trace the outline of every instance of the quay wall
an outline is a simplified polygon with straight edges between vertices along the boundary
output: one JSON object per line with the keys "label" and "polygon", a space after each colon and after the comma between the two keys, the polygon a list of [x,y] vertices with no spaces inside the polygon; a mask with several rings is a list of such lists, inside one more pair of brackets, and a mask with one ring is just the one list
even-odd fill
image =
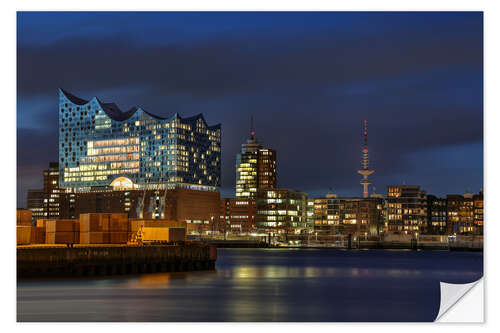
{"label": "quay wall", "polygon": [[483,251],[483,244],[482,240],[472,241],[446,242],[439,242],[411,241],[407,242],[395,241],[354,241],[350,243],[348,241],[336,242],[305,242],[291,245],[283,244],[271,244],[258,240],[215,240],[203,239],[204,242],[215,245],[219,248],[266,248],[270,247],[285,248],[296,248],[335,249],[383,249],[434,250],[465,251]]}
{"label": "quay wall", "polygon": [[170,272],[205,270],[215,269],[216,253],[216,246],[206,245],[194,245],[187,245],[108,246],[46,247],[38,247],[34,246],[17,248],[17,272],[18,278],[31,277],[60,276],[86,276]]}

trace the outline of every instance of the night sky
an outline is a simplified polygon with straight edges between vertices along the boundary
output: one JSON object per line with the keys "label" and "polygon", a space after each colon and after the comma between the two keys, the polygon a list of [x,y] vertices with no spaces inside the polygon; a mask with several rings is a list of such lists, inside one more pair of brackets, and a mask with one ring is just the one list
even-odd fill
{"label": "night sky", "polygon": [[115,102],[124,112],[134,105],[165,118],[178,112],[183,117],[203,113],[209,125],[222,123],[222,196],[234,196],[235,156],[248,136],[250,115],[255,117],[256,138],[266,146],[277,150],[278,186],[306,191],[311,197],[323,195],[331,189],[340,196],[362,196],[362,190],[356,170],[360,168],[363,118],[368,120],[370,163],[375,172],[371,177],[376,192],[386,194],[386,185],[419,184],[430,194],[477,192],[483,187],[483,13],[344,13],[340,12],[292,13],[99,13],[17,13],[17,204],[21,207],[25,206],[27,188],[42,188],[42,170],[58,158],[58,87],[63,88],[84,100],[96,96],[104,102]]}

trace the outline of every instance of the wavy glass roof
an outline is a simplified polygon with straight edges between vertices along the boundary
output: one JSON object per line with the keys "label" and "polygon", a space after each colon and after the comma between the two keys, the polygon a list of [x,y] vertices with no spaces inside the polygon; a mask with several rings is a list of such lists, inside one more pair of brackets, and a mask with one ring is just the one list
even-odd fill
{"label": "wavy glass roof", "polygon": [[85,105],[89,103],[94,99],[95,99],[102,109],[112,120],[119,121],[124,121],[128,119],[133,116],[136,112],[140,110],[153,118],[160,120],[166,120],[170,119],[175,118],[187,121],[193,121],[201,118],[205,124],[205,126],[213,130],[219,128],[220,128],[220,124],[209,126],[204,118],[202,112],[194,116],[185,118],[181,117],[176,113],[171,117],[166,118],[155,115],[135,106],[125,112],[121,111],[119,107],[114,103],[105,103],[100,100],[96,97],[94,97],[90,100],[85,100],[76,96],[61,88],[60,87],[60,91],[68,100],[77,105]]}

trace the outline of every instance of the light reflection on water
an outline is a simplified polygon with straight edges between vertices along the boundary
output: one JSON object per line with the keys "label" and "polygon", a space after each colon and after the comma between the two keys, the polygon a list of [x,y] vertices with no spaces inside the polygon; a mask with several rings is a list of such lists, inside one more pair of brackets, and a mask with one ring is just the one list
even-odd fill
{"label": "light reflection on water", "polygon": [[18,320],[24,321],[433,321],[439,307],[439,280],[454,283],[465,283],[477,280],[482,274],[482,253],[420,252],[354,251],[298,251],[254,249],[220,249],[216,271],[149,274],[140,276],[85,280],[28,281],[18,283]]}

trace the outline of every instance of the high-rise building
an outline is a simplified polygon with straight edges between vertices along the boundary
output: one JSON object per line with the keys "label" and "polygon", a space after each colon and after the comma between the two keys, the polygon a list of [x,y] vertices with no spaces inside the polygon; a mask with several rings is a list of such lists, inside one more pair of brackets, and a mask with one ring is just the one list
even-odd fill
{"label": "high-rise building", "polygon": [[259,149],[258,156],[258,169],[257,173],[258,179],[258,188],[261,189],[276,188],[277,181],[276,178],[276,151],[272,149],[263,148]]}
{"label": "high-rise building", "polygon": [[426,192],[420,189],[420,186],[410,185],[403,185],[401,186],[388,186],[387,201],[387,214],[388,232],[415,235],[424,232],[427,224],[427,203]]}
{"label": "high-rise building", "polygon": [[269,189],[276,188],[276,150],[265,148],[255,139],[255,133],[253,129],[253,120],[250,131],[250,136],[246,143],[242,144],[241,154],[237,154],[236,161],[236,187],[235,191],[236,198],[247,199],[255,199],[257,194],[258,189]]}
{"label": "high-rise building", "polygon": [[186,188],[208,190],[215,190],[220,185],[221,125],[208,126],[202,114],[187,118],[182,118],[176,113],[168,118],[159,117],[135,107],[124,113],[113,103],[104,103],[95,97],[87,101],[59,89],[59,179],[61,188],[72,188],[77,192],[110,190],[115,189],[155,189]]}

